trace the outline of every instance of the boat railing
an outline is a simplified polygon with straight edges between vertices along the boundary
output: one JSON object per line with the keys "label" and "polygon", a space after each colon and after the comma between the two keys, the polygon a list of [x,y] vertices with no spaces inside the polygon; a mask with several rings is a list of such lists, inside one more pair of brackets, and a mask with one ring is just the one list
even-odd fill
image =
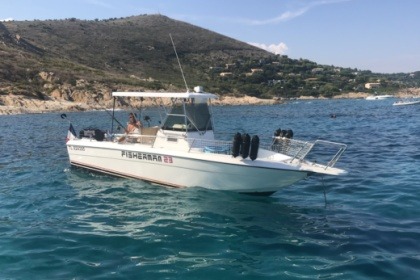
{"label": "boat railing", "polygon": [[342,143],[333,142],[324,140],[315,140],[313,148],[316,149],[320,148],[322,154],[323,152],[327,157],[328,158],[328,153],[329,155],[333,154],[332,158],[326,163],[326,165],[325,170],[329,167],[333,167],[340,158],[347,148],[347,145]]}
{"label": "boat railing", "polygon": [[231,154],[231,150],[232,142],[230,141],[217,140],[197,139],[190,139],[192,138],[188,139],[188,140],[190,148],[190,152],[197,152],[195,151],[207,153],[226,154]]}
{"label": "boat railing", "polygon": [[313,147],[314,143],[312,143],[305,141],[298,140],[287,138],[278,138],[276,137],[272,145],[267,146],[266,149],[279,153],[286,155],[292,158],[291,161],[296,160],[294,159],[303,160]]}
{"label": "boat railing", "polygon": [[[297,160],[302,161],[306,160],[316,164],[324,165],[326,169],[334,166],[346,149],[347,145],[340,143],[333,142],[322,140],[316,140],[315,142],[311,142],[286,138],[276,138],[272,144],[267,144],[261,143],[260,148],[283,154],[290,157],[290,162]],[[190,138],[187,140],[189,144],[189,152],[207,153],[231,155],[232,153],[232,141],[198,139]]]}
{"label": "boat railing", "polygon": [[[261,143],[260,148],[261,148],[284,154],[290,156],[292,160],[297,159],[303,159],[311,149],[314,143],[291,139],[282,139],[274,144],[267,144]],[[188,139],[190,151],[198,151],[207,153],[230,154],[232,153],[232,141],[217,140],[195,139]]]}
{"label": "boat railing", "polygon": [[276,138],[271,146],[266,147],[273,151],[290,156],[291,158],[290,162],[297,160],[301,161],[306,160],[324,165],[326,170],[329,167],[333,167],[347,148],[347,145],[340,143],[322,140],[317,140],[314,142],[308,142],[304,141],[285,138]]}

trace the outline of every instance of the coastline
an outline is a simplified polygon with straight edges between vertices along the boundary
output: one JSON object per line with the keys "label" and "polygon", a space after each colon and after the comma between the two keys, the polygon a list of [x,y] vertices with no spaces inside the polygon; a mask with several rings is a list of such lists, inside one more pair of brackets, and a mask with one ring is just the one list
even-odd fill
{"label": "coastline", "polygon": [[[112,108],[112,100],[110,99],[99,102],[95,102],[87,100],[79,101],[70,101],[59,98],[51,98],[47,100],[42,100],[13,95],[7,95],[5,96],[0,96],[0,115],[32,114],[62,112],[72,112],[87,111],[102,110]],[[280,104],[288,102],[288,99],[261,99],[249,96],[238,97],[226,96],[222,96],[222,97],[213,101],[212,104],[218,106],[230,106],[253,105],[269,105]],[[334,96],[332,99],[363,99],[372,94],[358,92],[353,92]],[[331,98],[320,97],[318,98],[307,96],[302,96],[293,100],[326,100]],[[416,89],[413,89],[408,97],[420,97],[420,88]],[[405,92],[399,92],[393,96],[397,98],[407,97]],[[151,106],[146,101],[141,104],[132,104],[135,106]]]}

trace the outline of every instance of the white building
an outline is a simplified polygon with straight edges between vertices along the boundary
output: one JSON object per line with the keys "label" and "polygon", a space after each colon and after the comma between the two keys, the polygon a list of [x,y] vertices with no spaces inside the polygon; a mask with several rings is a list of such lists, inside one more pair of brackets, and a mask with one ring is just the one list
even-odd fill
{"label": "white building", "polygon": [[380,83],[366,83],[365,86],[366,90],[367,89],[377,88],[380,87]]}

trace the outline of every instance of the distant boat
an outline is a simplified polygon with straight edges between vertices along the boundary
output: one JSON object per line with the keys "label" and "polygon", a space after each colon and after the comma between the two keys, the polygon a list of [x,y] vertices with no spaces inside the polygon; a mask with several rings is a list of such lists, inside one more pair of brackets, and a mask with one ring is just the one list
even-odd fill
{"label": "distant boat", "polygon": [[392,104],[395,106],[402,106],[411,105],[415,105],[419,104],[420,106],[420,99],[417,99],[415,98],[410,90],[411,89],[407,89],[404,95],[405,96],[401,98],[397,101]]}
{"label": "distant boat", "polygon": [[412,105],[420,105],[420,100],[418,99],[408,100],[410,99],[403,99],[405,100],[400,100],[392,104],[395,106],[399,106]]}
{"label": "distant boat", "polygon": [[366,100],[381,100],[390,98],[394,98],[394,96],[392,95],[373,95],[366,97]]}

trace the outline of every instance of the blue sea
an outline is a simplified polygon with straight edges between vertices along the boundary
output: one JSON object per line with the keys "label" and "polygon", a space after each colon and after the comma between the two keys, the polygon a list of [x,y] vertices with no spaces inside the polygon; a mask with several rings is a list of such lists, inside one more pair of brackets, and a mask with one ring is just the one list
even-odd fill
{"label": "blue sea", "polygon": [[[393,100],[314,100],[267,106],[222,106],[213,108],[217,131],[233,135],[237,131],[271,136],[277,128],[293,130],[295,139],[311,140],[320,139],[346,143],[349,147],[336,166],[347,170],[350,174],[339,177],[311,177],[268,197],[263,197],[197,188],[177,189],[156,186],[143,182],[101,175],[70,167],[65,146],[68,122],[60,118],[60,113],[0,116],[0,279],[420,279],[420,106],[392,106]],[[88,125],[108,129],[112,120],[105,111],[67,113],[77,131]],[[120,121],[126,121],[126,112],[121,112]]]}

